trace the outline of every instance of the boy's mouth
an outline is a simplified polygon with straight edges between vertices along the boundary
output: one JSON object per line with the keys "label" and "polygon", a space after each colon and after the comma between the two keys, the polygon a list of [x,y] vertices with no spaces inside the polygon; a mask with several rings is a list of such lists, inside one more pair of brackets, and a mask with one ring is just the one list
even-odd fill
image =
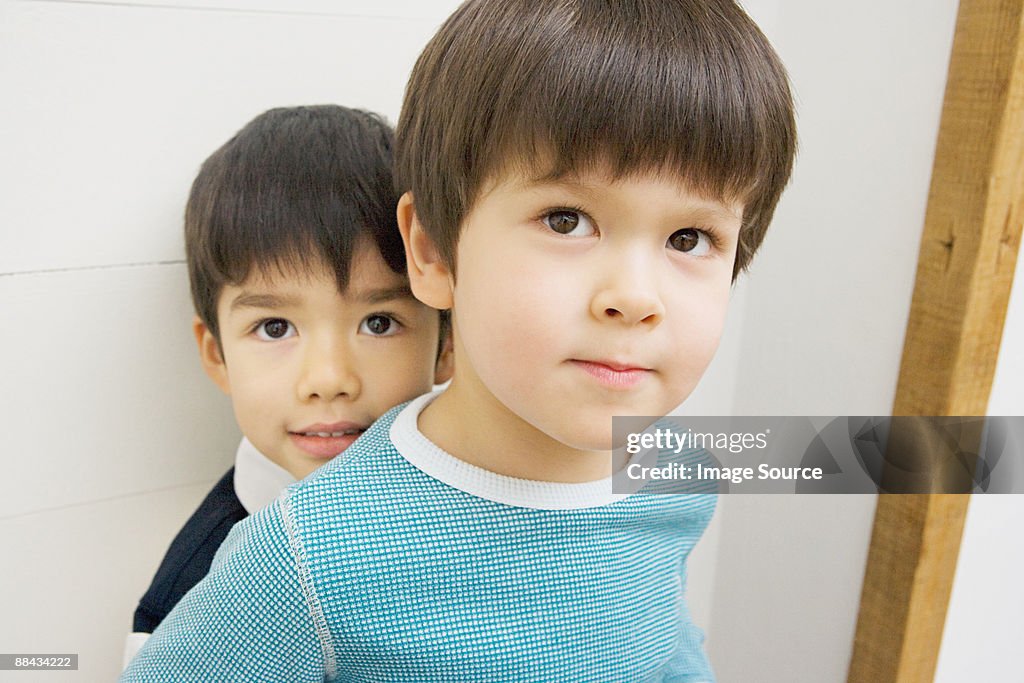
{"label": "boy's mouth", "polygon": [[351,430],[348,430],[332,432],[297,432],[295,433],[301,436],[315,437],[332,437],[336,438],[348,435],[361,433],[364,430],[358,429]]}
{"label": "boy's mouth", "polygon": [[634,387],[650,373],[652,369],[627,363],[610,360],[599,360],[595,361],[578,359],[572,359],[570,363],[582,370],[595,379],[603,386],[614,389],[628,389]]}
{"label": "boy's mouth", "polygon": [[327,424],[319,423],[306,426],[297,430],[289,430],[288,434],[293,443],[301,450],[315,458],[324,459],[331,459],[345,450],[365,431],[365,427],[356,423],[346,422]]}

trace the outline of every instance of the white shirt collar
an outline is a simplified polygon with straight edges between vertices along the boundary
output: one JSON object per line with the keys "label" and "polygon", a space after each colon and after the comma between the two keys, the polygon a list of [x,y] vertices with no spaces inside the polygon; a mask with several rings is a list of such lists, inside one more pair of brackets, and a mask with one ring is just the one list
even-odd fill
{"label": "white shirt collar", "polygon": [[283,489],[296,481],[290,473],[270,460],[253,446],[249,440],[243,437],[236,451],[235,468],[233,481],[236,495],[247,512],[251,514],[273,502],[280,494]]}
{"label": "white shirt collar", "polygon": [[402,457],[416,468],[433,478],[471,495],[511,506],[551,510],[581,509],[606,505],[627,499],[630,494],[615,494],[612,489],[612,477],[585,483],[564,483],[521,479],[495,473],[463,461],[448,453],[429,440],[418,428],[418,416],[423,409],[442,392],[436,391],[413,399],[397,416],[389,431],[392,442]]}

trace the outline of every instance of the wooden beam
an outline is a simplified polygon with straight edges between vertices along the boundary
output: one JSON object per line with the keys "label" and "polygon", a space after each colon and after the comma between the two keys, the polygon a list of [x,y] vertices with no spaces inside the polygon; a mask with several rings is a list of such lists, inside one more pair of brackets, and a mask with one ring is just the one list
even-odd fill
{"label": "wooden beam", "polygon": [[848,679],[849,683],[930,683],[933,679],[969,496],[963,495],[884,494],[879,497],[863,587],[852,659]]}
{"label": "wooden beam", "polygon": [[[984,415],[986,413],[1024,221],[1024,0],[961,0],[957,21],[914,290],[893,415]],[[852,683],[929,683],[933,680],[969,497],[965,495],[881,495],[878,500],[848,681]]]}
{"label": "wooden beam", "polygon": [[1024,59],[1021,48],[1022,0],[962,0],[959,11],[914,290],[894,408],[896,415],[985,415],[1021,236],[1024,178]]}

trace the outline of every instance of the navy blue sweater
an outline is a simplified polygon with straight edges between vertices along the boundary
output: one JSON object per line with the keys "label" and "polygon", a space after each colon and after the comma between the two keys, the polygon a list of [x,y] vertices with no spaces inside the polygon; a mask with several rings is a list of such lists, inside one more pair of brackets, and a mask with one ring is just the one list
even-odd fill
{"label": "navy blue sweater", "polygon": [[135,611],[133,628],[135,632],[152,633],[183,596],[208,573],[214,556],[234,524],[248,516],[234,490],[234,468],[232,467],[216,484],[173,540],[149,587]]}

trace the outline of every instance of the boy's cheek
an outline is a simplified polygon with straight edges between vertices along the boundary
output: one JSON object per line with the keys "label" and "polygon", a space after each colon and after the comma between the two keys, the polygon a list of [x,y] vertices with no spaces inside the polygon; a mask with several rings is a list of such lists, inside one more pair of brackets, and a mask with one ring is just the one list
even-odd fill
{"label": "boy's cheek", "polygon": [[[710,294],[707,299],[679,300],[667,311],[670,352],[669,356],[673,361],[673,381],[685,395],[679,398],[683,401],[702,376],[716,353],[724,331],[729,299],[726,293]],[[681,354],[675,351],[686,350]]]}

